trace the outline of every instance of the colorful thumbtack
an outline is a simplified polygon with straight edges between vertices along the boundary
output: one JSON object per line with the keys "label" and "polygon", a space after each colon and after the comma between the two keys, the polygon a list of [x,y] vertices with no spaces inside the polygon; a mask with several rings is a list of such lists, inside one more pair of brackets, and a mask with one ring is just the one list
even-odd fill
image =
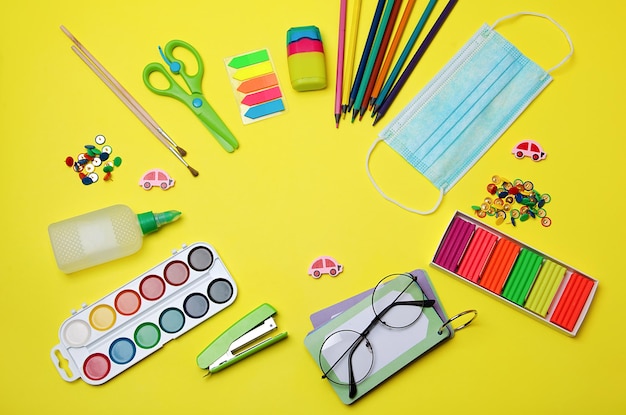
{"label": "colorful thumbtack", "polygon": [[[79,178],[84,185],[90,185],[98,181],[99,177],[96,171],[97,168],[104,164],[103,170],[106,174],[104,180],[107,181],[111,180],[111,173],[114,167],[119,167],[123,161],[120,157],[116,157],[112,162],[106,162],[109,158],[112,152],[111,146],[107,145],[103,145],[106,141],[105,136],[100,134],[95,137],[94,142],[103,148],[99,148],[92,144],[87,144],[82,147],[87,151],[83,151],[78,154],[75,161],[71,156],[66,157],[65,164],[79,174]],[[83,174],[84,171],[89,174]]]}
{"label": "colorful thumbtack", "polygon": [[[516,226],[517,222],[524,222],[530,219],[541,218],[541,224],[545,227],[549,227],[552,223],[551,219],[547,217],[547,212],[544,206],[552,200],[549,194],[542,194],[537,191],[533,182],[517,179],[511,182],[494,174],[491,179],[486,188],[490,196],[484,198],[483,202],[479,205],[474,205],[471,207],[479,218],[484,218],[488,216],[495,216],[497,225],[504,223],[505,219],[509,217],[512,225]],[[513,208],[513,203],[519,203],[519,208]]]}

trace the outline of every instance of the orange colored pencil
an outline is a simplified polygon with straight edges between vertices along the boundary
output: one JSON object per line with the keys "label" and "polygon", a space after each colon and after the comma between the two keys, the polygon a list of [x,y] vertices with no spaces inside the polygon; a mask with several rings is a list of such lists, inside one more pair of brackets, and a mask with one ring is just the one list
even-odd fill
{"label": "orange colored pencil", "polygon": [[417,0],[409,0],[406,6],[393,38],[384,61],[381,67],[377,78],[372,90],[370,100],[370,109],[378,96],[386,79],[388,73],[392,62],[398,47],[412,11]]}

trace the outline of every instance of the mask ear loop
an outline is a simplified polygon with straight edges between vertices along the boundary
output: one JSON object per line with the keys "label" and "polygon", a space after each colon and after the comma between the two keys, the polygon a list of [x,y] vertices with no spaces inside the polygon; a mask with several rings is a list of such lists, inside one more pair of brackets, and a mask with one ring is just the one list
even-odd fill
{"label": "mask ear loop", "polygon": [[548,15],[542,14],[540,13],[523,11],[503,17],[495,21],[492,25],[492,29],[495,29],[496,26],[503,21],[511,19],[519,16],[526,15],[532,16],[539,17],[546,19],[553,23],[565,36],[569,45],[570,49],[569,53],[556,65],[546,71],[547,73],[551,73],[560,67],[564,64],[570,59],[574,52],[574,48],[573,43],[569,34],[561,25]]}
{"label": "mask ear loop", "polygon": [[420,211],[406,206],[391,198],[384,193],[375,181],[371,173],[369,166],[369,162],[373,151],[376,145],[380,142],[385,140],[382,138],[377,138],[372,145],[368,151],[366,159],[366,169],[369,179],[375,188],[380,194],[384,198],[394,204],[410,212],[415,213],[422,215],[427,215],[433,213],[440,205],[442,201],[444,194],[444,188],[439,189],[440,193],[437,201],[434,207],[427,211]]}

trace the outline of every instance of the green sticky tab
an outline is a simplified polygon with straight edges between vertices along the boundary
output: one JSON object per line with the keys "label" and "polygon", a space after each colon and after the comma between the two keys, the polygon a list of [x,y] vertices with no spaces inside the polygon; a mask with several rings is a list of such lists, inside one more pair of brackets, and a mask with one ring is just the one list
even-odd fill
{"label": "green sticky tab", "polygon": [[261,50],[238,56],[232,59],[227,65],[231,67],[237,69],[267,61],[269,60],[269,55],[267,49]]}

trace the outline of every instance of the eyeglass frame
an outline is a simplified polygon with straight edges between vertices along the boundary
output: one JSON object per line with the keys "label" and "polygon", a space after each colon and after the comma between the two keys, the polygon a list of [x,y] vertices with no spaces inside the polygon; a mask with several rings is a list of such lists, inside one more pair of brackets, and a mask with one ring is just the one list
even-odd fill
{"label": "eyeglass frame", "polygon": [[[365,329],[360,333],[356,332],[358,337],[337,360],[336,362],[329,367],[327,371],[323,371],[322,379],[328,379],[332,381],[332,379],[328,378],[328,374],[337,364],[341,360],[348,354],[349,394],[349,398],[352,399],[356,396],[357,388],[352,365],[352,358],[357,347],[361,344],[363,340],[367,340],[367,336],[373,327],[380,322],[383,326],[401,329],[409,326],[415,323],[420,318],[421,314],[412,322],[402,327],[396,327],[390,326],[380,319],[394,306],[405,305],[410,305],[418,307],[433,307],[435,304],[435,300],[427,298],[425,293],[417,280],[417,277],[410,273],[401,273],[399,274],[390,274],[381,279],[377,284],[372,293],[372,309],[374,313],[374,317]],[[374,293],[382,281],[393,276],[397,277],[404,276],[409,278],[415,283],[426,299],[422,300],[397,301],[400,296],[407,291],[411,284],[407,285],[390,304],[378,313],[374,306]],[[317,360],[321,369],[321,358],[322,348],[320,348],[320,355]],[[324,342],[333,335],[339,331],[336,331],[329,334],[324,341]]]}

